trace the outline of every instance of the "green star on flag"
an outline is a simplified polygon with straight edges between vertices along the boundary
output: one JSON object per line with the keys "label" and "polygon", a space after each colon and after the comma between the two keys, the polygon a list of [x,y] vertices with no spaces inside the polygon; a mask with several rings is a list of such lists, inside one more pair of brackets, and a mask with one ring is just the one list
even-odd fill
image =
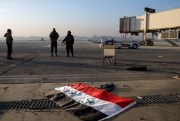
{"label": "green star on flag", "polygon": [[72,96],[73,96],[77,95],[77,91],[71,91],[68,93]]}
{"label": "green star on flag", "polygon": [[95,100],[92,98],[87,98],[86,102],[84,103],[87,105],[91,105],[95,103]]}

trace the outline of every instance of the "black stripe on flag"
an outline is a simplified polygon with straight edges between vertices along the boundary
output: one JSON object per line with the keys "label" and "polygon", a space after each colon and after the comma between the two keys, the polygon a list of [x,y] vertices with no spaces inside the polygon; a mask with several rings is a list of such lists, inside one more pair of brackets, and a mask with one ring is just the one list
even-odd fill
{"label": "black stripe on flag", "polygon": [[77,116],[83,120],[86,121],[97,121],[106,117],[107,117],[107,115],[96,110],[91,107],[87,106],[75,101],[64,94],[60,92],[57,93],[46,95],[49,99],[53,101],[57,104],[62,108],[67,111],[69,111],[76,116]]}

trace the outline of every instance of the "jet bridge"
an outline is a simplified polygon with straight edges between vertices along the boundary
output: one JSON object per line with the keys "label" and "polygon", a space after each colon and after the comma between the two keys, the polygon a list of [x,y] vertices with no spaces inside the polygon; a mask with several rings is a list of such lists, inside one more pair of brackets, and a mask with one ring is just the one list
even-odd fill
{"label": "jet bridge", "polygon": [[[131,35],[139,35],[139,33],[143,33],[143,40],[144,44],[148,45],[153,43],[149,43],[147,37],[147,33],[152,33],[152,40],[154,39],[154,35],[158,35],[158,39],[168,40],[168,43],[170,40],[179,39],[180,39],[180,8],[176,9],[159,12],[155,12],[155,9],[147,8],[147,6],[144,10],[144,12],[145,14],[140,16],[126,17],[120,18],[120,26],[119,30],[120,34],[125,33],[131,33]],[[172,40],[171,42],[173,43]]]}

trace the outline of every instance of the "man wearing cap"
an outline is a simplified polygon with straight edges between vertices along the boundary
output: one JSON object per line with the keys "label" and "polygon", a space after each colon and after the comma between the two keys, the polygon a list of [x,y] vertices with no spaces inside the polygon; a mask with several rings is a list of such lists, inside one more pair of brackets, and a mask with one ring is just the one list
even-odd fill
{"label": "man wearing cap", "polygon": [[71,31],[68,31],[68,33],[64,40],[62,42],[63,45],[65,42],[66,45],[67,57],[69,57],[69,50],[71,53],[73,58],[74,56],[74,49],[73,51],[74,38],[72,34],[71,36]]}
{"label": "man wearing cap", "polygon": [[55,47],[55,52],[57,57],[57,40],[59,36],[59,35],[56,31],[54,27],[53,30],[50,34],[49,36],[51,41],[51,56],[53,56],[53,51]]}

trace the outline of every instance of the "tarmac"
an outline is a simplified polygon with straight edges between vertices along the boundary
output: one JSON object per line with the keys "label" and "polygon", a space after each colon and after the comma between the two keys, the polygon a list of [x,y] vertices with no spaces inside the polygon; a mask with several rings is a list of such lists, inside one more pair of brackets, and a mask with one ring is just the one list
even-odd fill
{"label": "tarmac", "polygon": [[[50,46],[48,41],[32,41],[24,42],[14,42],[13,47],[13,60],[6,60],[6,44],[0,41],[0,101],[28,100],[33,99],[44,99],[44,93],[52,90],[57,87],[77,82],[85,83],[91,86],[96,87],[109,82],[113,82],[115,84],[115,88],[112,93],[121,97],[140,96],[157,95],[180,94],[180,55],[179,57],[180,47],[173,47],[169,45],[158,43],[153,46],[142,46],[135,50],[126,48],[116,49],[115,57],[117,61],[117,66],[110,63],[105,63],[102,67],[103,49],[99,47],[98,43],[94,43],[87,41],[75,41],[74,50],[75,50],[74,57],[66,57],[65,47],[59,41],[58,46],[58,56],[50,57]],[[123,120],[132,121],[139,121],[143,120],[148,121],[180,121],[180,102],[175,103],[163,104],[153,104],[135,107],[129,109],[108,120],[109,121],[119,121]],[[0,110],[0,121],[50,121],[48,120],[55,121],[80,121],[80,119],[62,109],[58,109],[54,110]],[[149,71],[134,71],[126,70],[130,67],[135,67],[138,66],[146,66]]]}

